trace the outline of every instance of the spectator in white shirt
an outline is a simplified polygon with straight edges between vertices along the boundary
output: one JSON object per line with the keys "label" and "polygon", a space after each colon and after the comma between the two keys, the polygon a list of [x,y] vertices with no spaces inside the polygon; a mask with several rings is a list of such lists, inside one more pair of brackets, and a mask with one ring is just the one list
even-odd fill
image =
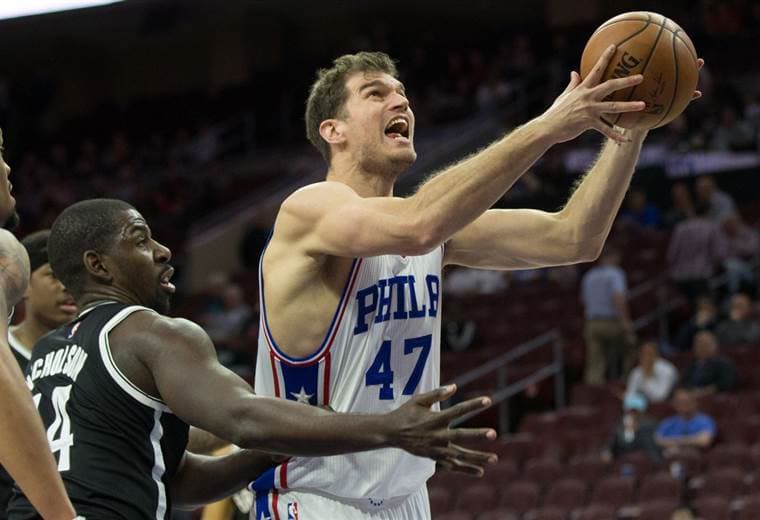
{"label": "spectator in white shirt", "polygon": [[646,341],[640,346],[639,363],[631,372],[628,379],[626,394],[640,393],[645,396],[648,402],[653,403],[666,401],[669,397],[674,386],[678,380],[679,376],[677,369],[673,364],[659,356],[657,346],[654,341]]}

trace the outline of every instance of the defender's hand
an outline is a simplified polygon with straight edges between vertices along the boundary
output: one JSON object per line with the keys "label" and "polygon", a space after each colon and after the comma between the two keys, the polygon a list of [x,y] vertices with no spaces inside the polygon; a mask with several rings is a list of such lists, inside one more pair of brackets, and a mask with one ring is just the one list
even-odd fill
{"label": "defender's hand", "polygon": [[615,52],[615,46],[611,45],[602,55],[592,70],[585,79],[581,81],[579,74],[573,71],[568,85],[565,90],[539,119],[546,125],[549,133],[555,142],[564,142],[575,138],[586,130],[593,128],[617,142],[625,142],[627,139],[624,134],[603,122],[601,118],[604,114],[615,114],[642,111],[645,107],[644,101],[603,101],[610,95],[617,91],[633,87],[643,81],[643,76],[638,74],[622,78],[612,78],[600,84],[602,76]]}
{"label": "defender's hand", "polygon": [[482,475],[483,454],[486,462],[496,462],[496,455],[466,450],[451,443],[469,440],[496,439],[496,432],[489,428],[465,428],[453,429],[449,428],[450,422],[471,412],[486,409],[491,405],[491,400],[486,397],[475,398],[455,405],[443,411],[434,411],[430,409],[432,405],[450,398],[456,391],[456,385],[451,385],[433,391],[415,396],[398,409],[388,414],[388,420],[393,429],[391,444],[418,456],[427,457],[452,467]]}

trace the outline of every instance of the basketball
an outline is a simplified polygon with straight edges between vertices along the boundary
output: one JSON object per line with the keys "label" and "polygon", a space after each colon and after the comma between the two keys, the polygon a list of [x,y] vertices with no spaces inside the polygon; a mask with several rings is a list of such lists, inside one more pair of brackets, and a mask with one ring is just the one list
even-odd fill
{"label": "basketball", "polygon": [[604,122],[626,128],[655,128],[665,125],[681,114],[690,101],[698,81],[697,53],[689,37],[675,22],[660,14],[642,11],[621,14],[605,22],[592,34],[583,51],[580,70],[581,77],[585,78],[608,46],[612,44],[618,46],[601,80],[624,77],[634,74],[642,74],[644,78],[642,83],[633,87],[615,92],[609,99],[619,101],[644,101],[647,107],[640,112],[611,115]]}

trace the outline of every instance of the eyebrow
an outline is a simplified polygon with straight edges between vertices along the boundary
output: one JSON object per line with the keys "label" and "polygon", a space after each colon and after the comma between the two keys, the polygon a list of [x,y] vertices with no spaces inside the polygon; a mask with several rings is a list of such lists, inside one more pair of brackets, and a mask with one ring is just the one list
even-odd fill
{"label": "eyebrow", "polygon": [[130,224],[126,230],[126,235],[133,235],[139,232],[146,233],[144,234],[151,235],[150,228],[144,223],[134,223]]}
{"label": "eyebrow", "polygon": [[[379,79],[375,79],[366,83],[359,88],[359,93],[360,93],[369,88],[374,87],[389,87],[388,83],[385,82]],[[404,84],[400,82],[395,86],[395,90],[399,91],[405,95],[405,89]]]}

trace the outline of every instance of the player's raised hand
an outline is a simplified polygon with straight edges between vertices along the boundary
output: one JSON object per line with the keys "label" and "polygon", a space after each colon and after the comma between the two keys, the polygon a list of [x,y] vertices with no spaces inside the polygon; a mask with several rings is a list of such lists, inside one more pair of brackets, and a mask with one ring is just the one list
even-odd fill
{"label": "player's raised hand", "polygon": [[450,385],[430,392],[415,396],[398,409],[391,413],[395,433],[392,444],[416,455],[434,459],[449,468],[477,475],[482,475],[484,464],[497,461],[496,454],[467,450],[451,443],[454,441],[496,439],[496,432],[489,428],[464,428],[452,429],[448,426],[453,420],[475,411],[486,409],[492,404],[488,397],[475,398],[455,405],[443,411],[431,411],[432,405],[450,398],[456,391],[456,385]]}
{"label": "player's raised hand", "polygon": [[604,101],[611,93],[638,85],[644,78],[639,74],[612,79],[599,83],[615,51],[615,46],[611,45],[601,56],[588,76],[582,80],[577,72],[571,72],[571,79],[565,90],[539,119],[547,126],[547,130],[554,141],[558,143],[573,139],[588,129],[595,129],[617,142],[623,142],[627,140],[623,133],[602,121],[605,114],[617,114],[644,110],[646,104],[642,101]]}

